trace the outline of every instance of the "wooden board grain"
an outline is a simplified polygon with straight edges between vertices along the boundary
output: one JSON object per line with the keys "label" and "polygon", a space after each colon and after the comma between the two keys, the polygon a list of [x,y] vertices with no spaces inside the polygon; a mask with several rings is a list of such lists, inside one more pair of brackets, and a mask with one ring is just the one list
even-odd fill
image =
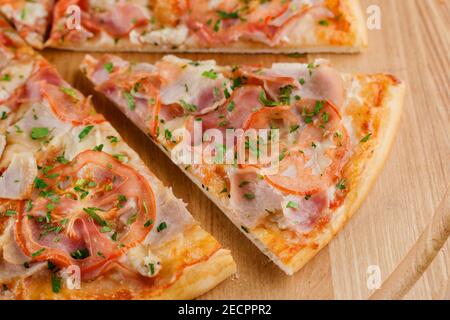
{"label": "wooden board grain", "polygon": [[[208,299],[366,299],[374,292],[367,287],[368,266],[378,266],[383,281],[395,270],[430,222],[450,183],[450,81],[449,40],[450,2],[445,0],[361,0],[364,11],[370,5],[380,5],[382,28],[369,32],[369,49],[359,55],[333,55],[321,54],[320,57],[329,58],[339,70],[347,72],[390,72],[405,80],[408,85],[405,110],[395,144],[384,169],[363,205],[340,234],[306,266],[292,277],[286,276],[249,242],[178,168],[166,157],[116,109],[96,94],[94,98],[98,111],[104,113],[125,139],[165,184],[172,186],[176,195],[185,201],[196,219],[226,247],[231,249],[238,266],[237,278],[228,280],[201,298]],[[413,299],[450,299],[450,244],[448,240],[423,275],[404,297]],[[57,66],[64,78],[86,94],[94,93],[90,85],[77,70],[84,54],[50,50],[44,50],[44,55]],[[224,55],[190,54],[181,56],[196,59],[215,58],[220,64],[259,63],[265,65],[278,61],[304,61],[314,59],[320,55],[292,58],[281,55]],[[153,62],[163,56],[158,54],[119,54],[126,59]]]}

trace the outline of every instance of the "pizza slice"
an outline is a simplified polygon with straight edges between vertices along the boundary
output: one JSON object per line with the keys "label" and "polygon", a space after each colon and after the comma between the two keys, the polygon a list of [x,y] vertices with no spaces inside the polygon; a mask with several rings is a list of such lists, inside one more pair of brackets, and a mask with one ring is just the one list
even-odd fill
{"label": "pizza slice", "polygon": [[192,218],[183,202],[175,197],[170,189],[163,185],[106,120],[94,111],[91,101],[64,81],[49,63],[24,45],[23,41],[12,32],[8,24],[0,21],[0,174],[0,299],[187,299],[196,297],[210,290],[235,272],[236,267],[229,251],[225,249]]}
{"label": "pizza slice", "polygon": [[[367,46],[367,35],[359,0],[274,0],[268,1],[252,0],[248,1],[232,0],[132,0],[128,1],[84,0],[62,0],[57,3],[54,11],[52,32],[46,46],[65,49],[98,51],[189,52],[230,52],[243,53],[258,52],[281,53],[330,51],[335,52],[355,52]],[[78,12],[72,11],[74,5],[78,6]],[[79,21],[78,25],[74,26],[74,21]]]}
{"label": "pizza slice", "polygon": [[0,0],[0,11],[14,26],[20,35],[26,40],[28,44],[35,48],[39,49],[43,48],[48,27],[50,23],[55,0]]}
{"label": "pizza slice", "polygon": [[288,274],[292,274],[299,269],[330,241],[333,236],[342,228],[363,200],[386,158],[394,137],[401,113],[405,85],[390,74],[342,74],[332,68],[327,60],[317,60],[308,64],[296,63],[275,63],[271,67],[253,66],[218,66],[214,60],[194,61],[167,56],[154,64],[130,62],[113,55],[104,55],[97,59],[89,55],[84,58],[81,68],[96,88],[119,107],[122,112],[154,141],[204,192],[232,221],[236,226],[283,270]]}

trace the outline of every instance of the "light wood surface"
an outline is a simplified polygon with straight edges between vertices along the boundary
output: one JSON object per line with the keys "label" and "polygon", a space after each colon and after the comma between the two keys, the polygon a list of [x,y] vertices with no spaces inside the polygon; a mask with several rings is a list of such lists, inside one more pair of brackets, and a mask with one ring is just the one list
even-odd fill
{"label": "light wood surface", "polygon": [[[96,95],[94,100],[99,112],[103,112],[125,139],[165,184],[173,187],[175,194],[186,202],[194,217],[226,247],[231,249],[238,266],[238,276],[234,279],[229,279],[201,298],[206,299],[366,299],[375,292],[367,287],[367,267],[376,265],[380,268],[382,281],[386,280],[402,262],[431,222],[450,182],[450,81],[449,40],[450,2],[443,0],[362,0],[363,10],[373,3],[381,7],[382,29],[369,31],[369,49],[359,55],[319,55],[331,60],[339,70],[347,72],[390,72],[405,80],[408,86],[405,110],[395,144],[384,169],[363,205],[340,234],[305,267],[293,276],[287,276],[276,267],[244,237],[189,179],[117,110],[104,99]],[[411,281],[402,292],[410,299],[450,299],[450,244],[448,240],[428,267],[428,260],[418,268],[408,266],[410,270],[424,273],[418,281]],[[92,88],[77,69],[84,54],[50,50],[45,50],[44,54],[59,70],[64,78],[86,94],[93,93]],[[276,61],[304,61],[314,59],[317,55],[294,58],[281,55],[226,55],[188,54],[183,56],[195,59],[215,58],[221,64],[256,63],[268,65]],[[121,54],[125,59],[154,62],[162,56],[157,54]],[[400,281],[407,276],[407,272],[397,271],[394,275]],[[447,205],[440,214],[449,215]]]}

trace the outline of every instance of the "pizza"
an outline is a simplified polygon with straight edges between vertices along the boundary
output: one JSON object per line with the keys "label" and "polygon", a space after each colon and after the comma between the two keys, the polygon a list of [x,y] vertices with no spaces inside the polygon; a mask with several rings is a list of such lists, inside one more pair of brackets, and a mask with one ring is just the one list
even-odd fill
{"label": "pizza", "polygon": [[164,186],[106,120],[94,111],[90,97],[85,97],[61,78],[53,66],[27,46],[4,20],[0,20],[0,282],[0,299],[187,299],[196,297],[208,291],[234,273],[236,267],[229,250],[225,249],[193,219],[182,200],[176,198],[170,189]]}
{"label": "pizza", "polygon": [[232,221],[252,242],[289,275],[298,270],[332,239],[335,234],[343,227],[364,199],[388,154],[402,111],[405,84],[391,74],[352,74],[340,73],[330,65],[329,61],[320,59],[307,63],[276,63],[269,67],[250,65],[220,66],[214,60],[193,61],[168,55],[155,63],[129,62],[117,56],[107,54],[97,58],[87,55],[81,66],[82,71],[102,94],[115,104],[129,119],[152,139]]}
{"label": "pizza", "polygon": [[40,49],[44,47],[45,38],[52,15],[53,6],[55,1],[53,0],[0,0],[0,11],[15,27],[20,35],[26,40],[28,44],[35,48]]}
{"label": "pizza", "polygon": [[[367,35],[359,0],[248,0],[132,0],[128,1],[116,0],[59,0],[56,5],[53,15],[53,23],[50,37],[46,45],[50,47],[74,50],[107,51],[182,52],[233,52],[237,53],[254,52],[284,53],[303,52],[356,52],[367,46]],[[78,12],[72,11],[73,6],[78,6]],[[79,21],[76,26],[73,21]]]}

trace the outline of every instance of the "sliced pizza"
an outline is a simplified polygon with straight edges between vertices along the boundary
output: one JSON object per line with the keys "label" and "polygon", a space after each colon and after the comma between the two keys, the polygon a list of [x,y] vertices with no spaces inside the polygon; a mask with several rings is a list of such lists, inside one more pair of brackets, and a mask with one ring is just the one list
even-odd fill
{"label": "sliced pizza", "polygon": [[[57,3],[54,11],[52,31],[46,46],[75,50],[105,51],[184,52],[258,52],[281,53],[330,51],[335,52],[358,52],[367,45],[367,35],[362,12],[358,0],[274,0],[267,1],[255,0],[246,1],[232,0],[134,0],[127,1],[117,0],[62,0]],[[74,10],[74,5],[80,9]]]}
{"label": "sliced pizza", "polygon": [[46,35],[51,20],[54,3],[54,0],[0,0],[0,11],[15,27],[20,35],[26,40],[28,44],[38,49],[43,49]]}
{"label": "sliced pizza", "polygon": [[35,54],[9,29],[9,25],[0,21],[0,189],[0,299],[189,299],[203,294],[234,273],[236,267],[229,251],[225,249],[192,218],[183,202],[175,197],[170,189],[163,185],[105,119],[94,111],[90,100],[69,85],[46,60]]}
{"label": "sliced pizza", "polygon": [[80,67],[97,89],[113,102],[177,164],[233,222],[247,236],[285,272],[291,274],[298,270],[332,239],[344,225],[362,202],[388,154],[402,111],[404,84],[390,74],[343,74],[332,68],[327,60],[317,60],[308,64],[296,63],[276,63],[269,67],[240,65],[236,66],[218,66],[214,60],[194,61],[167,56],[154,64],[130,62],[113,55],[104,55],[98,59],[88,55]]}

